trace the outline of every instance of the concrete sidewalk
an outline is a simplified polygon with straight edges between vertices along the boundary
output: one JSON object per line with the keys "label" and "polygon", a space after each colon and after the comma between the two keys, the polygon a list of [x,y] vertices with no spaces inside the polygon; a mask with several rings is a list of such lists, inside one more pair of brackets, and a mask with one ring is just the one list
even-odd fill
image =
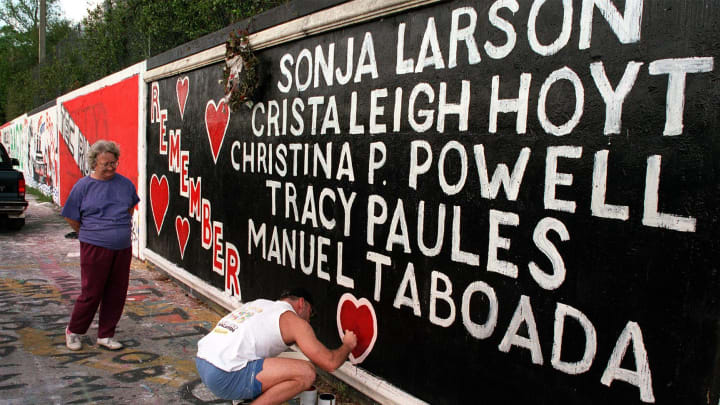
{"label": "concrete sidewalk", "polygon": [[[72,231],[59,214],[59,208],[51,203],[39,203],[33,196],[27,195],[30,203],[27,213],[26,225],[21,231],[12,232],[0,226],[0,404],[180,404],[231,403],[216,398],[199,380],[194,363],[197,341],[211,329],[221,316],[203,302],[190,296],[165,274],[142,262],[134,259],[131,266],[131,279],[125,308],[115,336],[126,346],[120,351],[110,351],[96,346],[97,319],[82,338],[83,348],[79,351],[71,351],[65,347],[64,331],[80,288],[79,241],[65,236]],[[327,375],[317,380],[319,391],[338,394],[337,404],[373,403],[353,389]]]}
{"label": "concrete sidewalk", "polygon": [[77,239],[64,238],[71,230],[60,216],[58,208],[51,203],[38,203],[30,196],[31,203],[27,213],[27,224],[20,232],[13,232],[0,228],[0,366],[0,404],[40,404],[125,403],[148,404],[193,403],[219,403],[209,392],[199,382],[194,363],[197,340],[209,331],[220,316],[199,301],[188,296],[166,276],[150,269],[142,262],[133,260],[127,303],[115,337],[126,346],[123,350],[114,352],[96,347],[97,320],[82,339],[83,349],[74,353],[65,347],[64,332],[75,299],[80,290],[79,245]]}

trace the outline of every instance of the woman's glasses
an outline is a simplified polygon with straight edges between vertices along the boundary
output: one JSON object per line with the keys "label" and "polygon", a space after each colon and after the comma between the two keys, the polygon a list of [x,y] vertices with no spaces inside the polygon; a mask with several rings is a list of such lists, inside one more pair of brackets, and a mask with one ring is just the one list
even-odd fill
{"label": "woman's glasses", "polygon": [[119,162],[120,161],[114,160],[116,161],[111,161],[103,163],[97,163],[98,166],[101,166],[105,168],[117,167]]}

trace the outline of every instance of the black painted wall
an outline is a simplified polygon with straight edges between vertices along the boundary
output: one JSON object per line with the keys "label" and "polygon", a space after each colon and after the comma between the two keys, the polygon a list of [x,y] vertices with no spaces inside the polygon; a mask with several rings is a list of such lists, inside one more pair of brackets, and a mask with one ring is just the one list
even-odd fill
{"label": "black painted wall", "polygon": [[[628,35],[623,44],[596,7],[590,25],[582,24],[583,1],[519,2],[513,14],[513,2],[451,1],[312,37],[259,52],[264,80],[254,111],[244,106],[232,113],[215,162],[206,124],[208,102],[218,103],[223,95],[221,63],[149,84],[159,89],[159,109],[167,110],[166,132],[180,130],[180,150],[188,152],[187,176],[168,170],[168,156],[160,153],[160,124],[151,117],[147,124],[148,175],[167,176],[170,201],[158,236],[152,210],[148,214],[148,248],[224,291],[229,271],[213,272],[214,248],[202,246],[202,221],[190,216],[189,199],[180,195],[181,176],[202,181],[201,196],[211,204],[211,220],[222,224],[221,255],[228,262],[228,242],[236,247],[240,263],[238,277],[242,300],[275,296],[288,285],[304,285],[317,295],[319,317],[312,321],[322,342],[338,346],[338,305],[344,293],[368,300],[377,315],[376,342],[359,366],[429,403],[634,404],[718,404],[720,331],[718,217],[719,93],[716,63],[720,6],[715,1],[627,1],[608,2],[622,12],[639,4],[639,36]],[[306,275],[297,257],[294,268],[283,254],[283,232],[296,235],[299,256],[301,231],[308,262],[309,239],[322,244],[327,262]],[[326,60],[334,43],[334,67],[345,73],[350,38],[354,81],[343,84],[307,73],[319,47]],[[529,83],[526,121],[513,111],[497,113],[496,128],[491,124],[494,76],[499,84],[499,100],[517,99],[522,79]],[[481,57],[473,59],[466,40],[457,42],[456,66],[449,67],[454,11],[460,32],[477,17],[470,46]],[[626,88],[620,118],[613,127],[600,87],[607,80],[611,92]],[[500,180],[501,165],[519,180],[516,196],[506,187],[482,189],[482,175]],[[461,115],[449,113],[440,129],[438,106],[443,92],[447,103],[458,104],[466,96]],[[313,160],[315,146],[332,152],[329,178]],[[175,217],[188,218],[189,240],[181,257]],[[485,41],[498,47],[508,43],[508,24],[517,35],[506,55],[489,56]],[[178,81],[187,77],[189,89],[183,117],[178,106]],[[296,194],[298,217],[286,216],[286,190]],[[414,59],[412,73],[397,73],[398,60]],[[265,226],[265,245],[248,236]],[[299,62],[300,85],[311,79],[308,89],[298,89],[294,71]],[[360,47],[371,40],[376,64]],[[568,41],[563,40],[563,4],[567,10]],[[277,117],[278,134],[269,130],[268,113]],[[355,198],[347,218],[341,196]],[[264,161],[271,169],[258,167],[258,153],[271,153]],[[559,44],[556,50],[531,45],[528,32],[540,45]],[[243,154],[253,152],[254,168],[243,164]],[[589,47],[581,46],[581,33],[591,31]],[[400,24],[404,24],[404,47],[398,48]],[[338,249],[342,244],[342,274],[338,277]],[[423,222],[422,250],[418,243],[418,222]],[[410,170],[415,160],[419,173],[415,182]],[[443,245],[432,251],[441,229]],[[304,105],[297,115],[293,115],[293,102]],[[382,203],[386,204],[386,219],[379,218]],[[308,173],[304,171],[306,149],[309,157]],[[428,24],[436,26],[436,44]],[[428,65],[416,69],[423,55]],[[351,132],[351,123],[364,127]]]}

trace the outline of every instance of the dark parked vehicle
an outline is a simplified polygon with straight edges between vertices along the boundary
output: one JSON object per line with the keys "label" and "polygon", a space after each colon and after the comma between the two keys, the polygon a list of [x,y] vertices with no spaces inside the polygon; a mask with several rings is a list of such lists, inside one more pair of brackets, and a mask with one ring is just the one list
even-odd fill
{"label": "dark parked vehicle", "polygon": [[24,175],[12,167],[20,164],[16,158],[10,158],[2,144],[0,144],[0,220],[6,221],[8,227],[13,230],[18,230],[22,228],[25,223],[25,213],[28,203],[25,198],[25,182]]}

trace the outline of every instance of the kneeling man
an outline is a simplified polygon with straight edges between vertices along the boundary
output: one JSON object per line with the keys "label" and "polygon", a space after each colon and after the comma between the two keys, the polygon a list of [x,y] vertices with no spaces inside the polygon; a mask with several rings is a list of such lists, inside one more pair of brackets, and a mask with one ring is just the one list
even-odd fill
{"label": "kneeling man", "polygon": [[220,320],[213,331],[199,341],[196,365],[203,383],[217,396],[224,399],[255,399],[254,404],[280,404],[307,389],[314,383],[316,377],[314,365],[303,360],[275,357],[288,349],[290,345],[297,344],[304,354],[316,365],[325,371],[332,372],[342,364],[357,344],[357,336],[351,331],[346,331],[339,348],[331,350],[319,342],[309,322],[312,312],[313,300],[308,291],[300,287],[284,292],[278,301],[260,299],[246,303]]}

